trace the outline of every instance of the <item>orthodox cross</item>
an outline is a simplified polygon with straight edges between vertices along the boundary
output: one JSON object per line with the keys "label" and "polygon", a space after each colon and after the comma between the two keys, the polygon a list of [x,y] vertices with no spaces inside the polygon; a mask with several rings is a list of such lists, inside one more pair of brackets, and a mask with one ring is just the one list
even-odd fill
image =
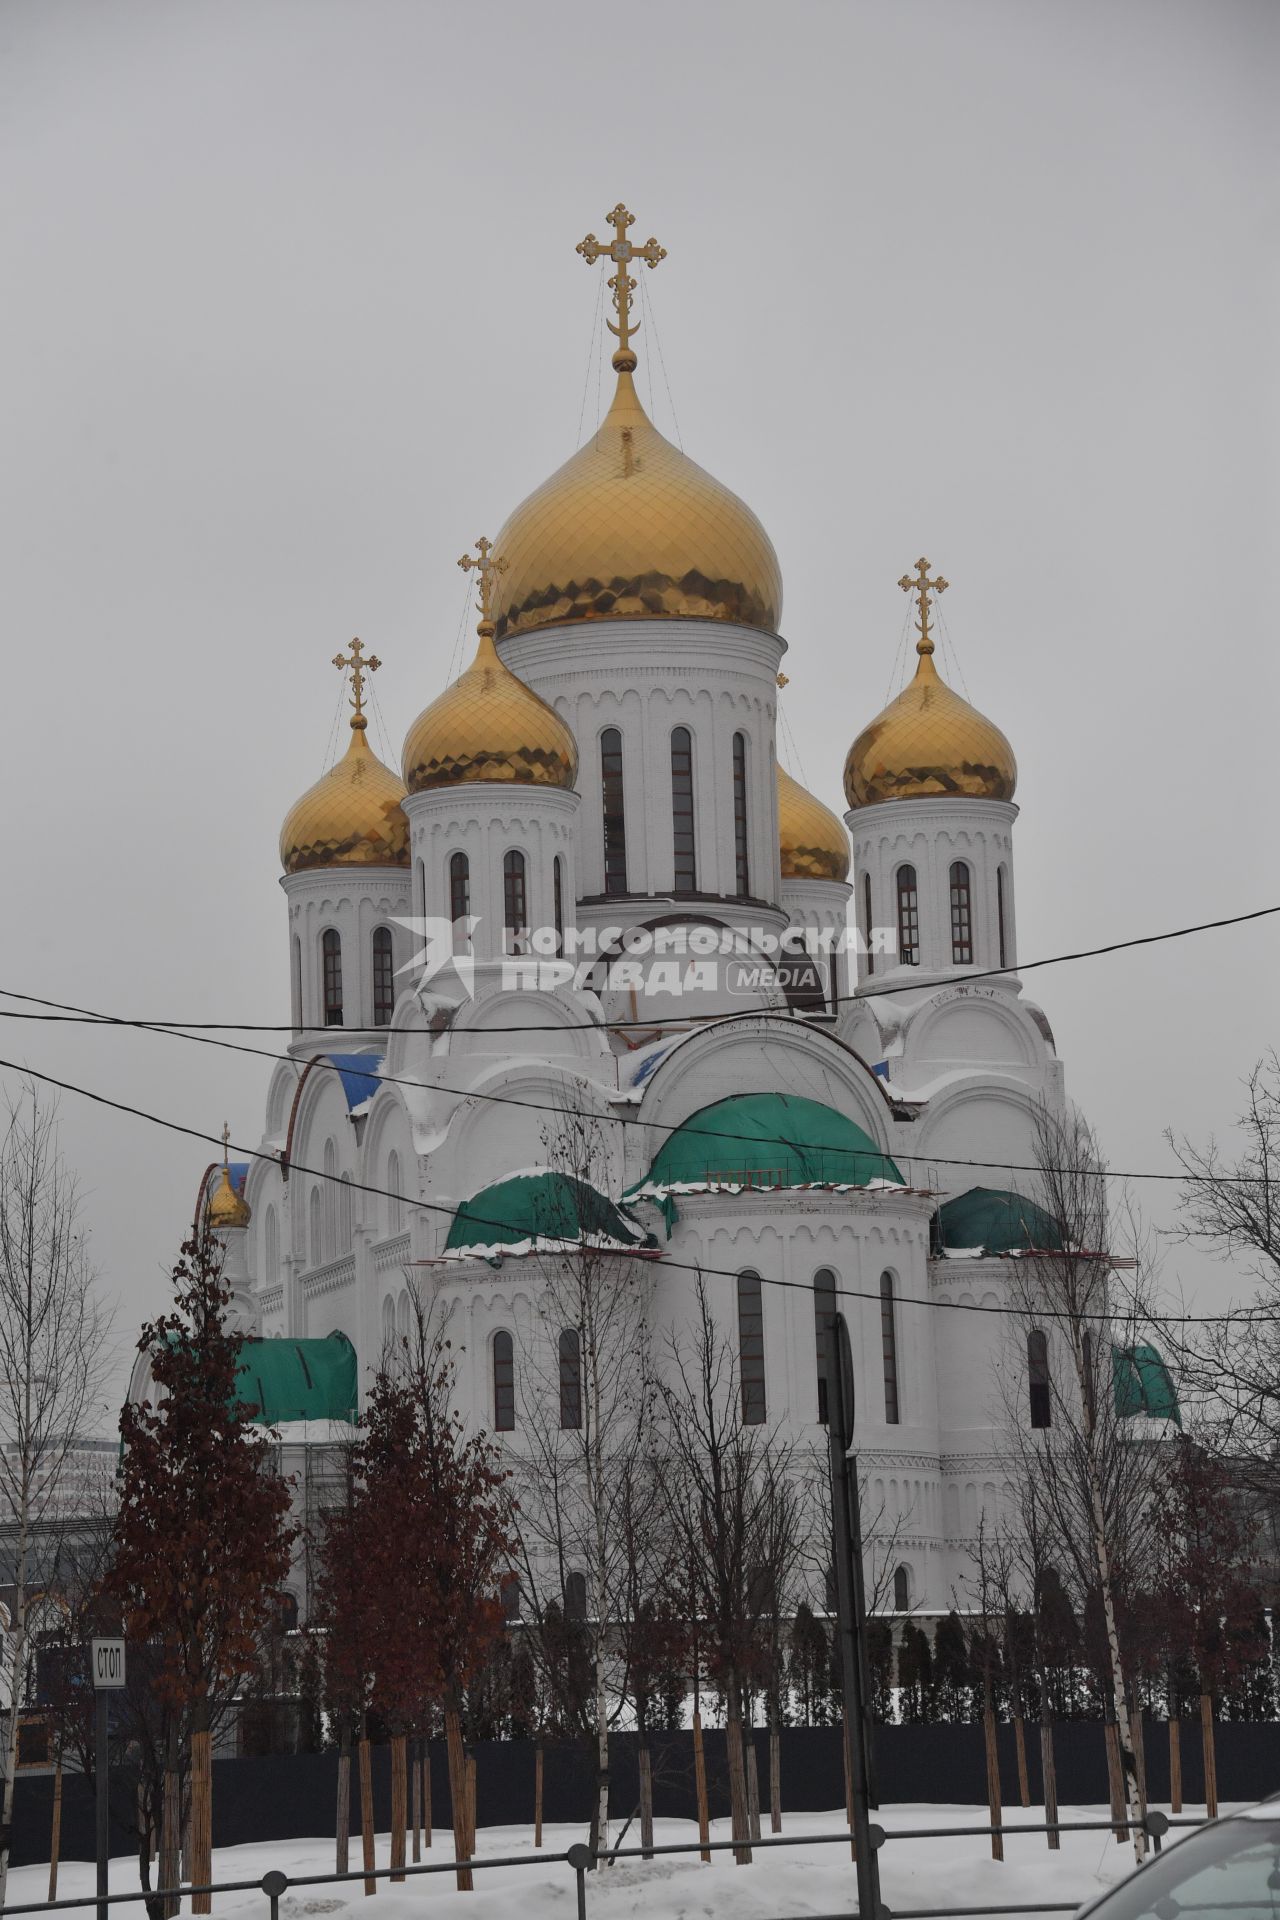
{"label": "orthodox cross", "polygon": [[642,246],[635,246],[626,239],[627,230],[634,224],[634,218],[621,201],[605,219],[615,228],[615,238],[608,244],[602,243],[590,232],[575,250],[591,265],[604,256],[616,264],[617,271],[609,282],[619,323],[606,322],[620,344],[611,361],[616,371],[634,371],[637,356],[630,344],[631,335],[639,330],[639,322],[631,319],[631,298],[637,283],[626,270],[632,261],[644,261],[651,270],[666,256],[666,250],[652,237]]}
{"label": "orthodox cross", "polygon": [[224,1169],[228,1168],[230,1133],[229,1123],[224,1122],[224,1126],[222,1132],[222,1138],[224,1150]]}
{"label": "orthodox cross", "polygon": [[504,558],[493,556],[491,540],[481,536],[475,543],[478,557],[469,553],[462,556],[458,562],[459,567],[469,573],[474,570],[476,574],[479,593],[479,608],[484,626],[490,624],[492,617],[492,599],[498,575],[505,570],[507,563]]}
{"label": "orthodox cross", "polygon": [[916,563],[916,575],[905,574],[898,583],[902,591],[916,595],[919,610],[917,651],[922,655],[933,654],[934,646],[930,630],[930,594],[936,596],[946,590],[949,583],[939,575],[931,581],[928,577],[929,561],[922,557]]}
{"label": "orthodox cross", "polygon": [[357,638],[352,640],[350,655],[346,656],[340,653],[333,658],[332,664],[342,672],[351,672],[353,717],[351,722],[353,729],[364,729],[367,724],[364,717],[363,705],[364,678],[366,673],[376,672],[382,663],[376,655],[363,656],[361,640]]}

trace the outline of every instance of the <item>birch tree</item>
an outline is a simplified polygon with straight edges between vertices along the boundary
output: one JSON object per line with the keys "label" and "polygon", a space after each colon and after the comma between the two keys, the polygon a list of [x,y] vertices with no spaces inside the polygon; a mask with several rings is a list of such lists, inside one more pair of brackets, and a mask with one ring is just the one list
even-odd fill
{"label": "birch tree", "polygon": [[32,1085],[10,1102],[0,1154],[0,1480],[0,1518],[13,1530],[13,1595],[3,1683],[9,1709],[3,1754],[3,1799],[0,1808],[0,1907],[5,1899],[12,1830],[19,1719],[30,1632],[33,1560],[39,1538],[52,1524],[58,1487],[73,1448],[102,1415],[104,1386],[111,1359],[109,1317],[97,1298],[76,1181],[62,1157],[55,1110]]}

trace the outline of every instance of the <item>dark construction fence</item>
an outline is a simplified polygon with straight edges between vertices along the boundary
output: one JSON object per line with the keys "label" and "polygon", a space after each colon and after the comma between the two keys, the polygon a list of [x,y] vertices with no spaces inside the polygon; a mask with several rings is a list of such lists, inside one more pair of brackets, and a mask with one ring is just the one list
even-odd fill
{"label": "dark construction fence", "polygon": [[[213,1836],[215,1847],[283,1839],[325,1837],[334,1833],[338,1755],[331,1752],[214,1761]],[[885,1804],[912,1802],[986,1805],[984,1738],[978,1725],[877,1726],[875,1740],[880,1800]],[[785,1812],[843,1809],[844,1797],[840,1728],[783,1728],[780,1737],[781,1798]],[[532,1824],[535,1749],[530,1741],[477,1742],[477,1823],[482,1827]],[[1280,1789],[1280,1724],[1229,1721],[1216,1726],[1219,1797],[1224,1801],[1254,1801]],[[1054,1728],[1060,1805],[1105,1805],[1109,1796],[1103,1728],[1099,1721],[1077,1721]],[[587,1825],[591,1806],[592,1757],[580,1748],[548,1745],[544,1751],[544,1821]],[[696,1819],[692,1734],[677,1732],[652,1737],[655,1815]],[[48,1860],[52,1809],[52,1776],[23,1774],[16,1784],[12,1863],[16,1866]],[[65,1776],[60,1853],[65,1860],[94,1858],[93,1790],[83,1776]],[[632,1814],[638,1799],[635,1735],[615,1734],[611,1741],[611,1812],[616,1819]],[[724,1734],[708,1729],[705,1738],[711,1818],[726,1818],[730,1809]],[[1156,1804],[1170,1799],[1165,1724],[1147,1721],[1145,1746],[1149,1797]],[[1193,1812],[1204,1795],[1198,1725],[1185,1723],[1182,1736],[1184,1801]],[[390,1762],[387,1748],[373,1749],[374,1824],[381,1833],[390,1827]],[[431,1742],[433,1825],[447,1828],[450,1816],[444,1743]],[[998,1728],[1003,1800],[1007,1815],[1019,1806],[1013,1728]],[[1038,1728],[1028,1723],[1026,1740],[1032,1802],[1041,1803]],[[756,1730],[758,1763],[767,1823],[768,1735]],[[136,1844],[124,1824],[113,1820],[111,1853],[129,1854]],[[128,1820],[130,1809],[112,1809]]]}

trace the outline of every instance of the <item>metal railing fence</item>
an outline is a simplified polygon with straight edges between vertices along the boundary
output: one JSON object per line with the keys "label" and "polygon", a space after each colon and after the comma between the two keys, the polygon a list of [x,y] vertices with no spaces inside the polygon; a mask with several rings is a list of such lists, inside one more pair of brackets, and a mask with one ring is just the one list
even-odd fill
{"label": "metal railing fence", "polygon": [[[850,1845],[848,1828],[829,1834],[770,1835],[746,1842],[724,1839],[666,1842],[597,1851],[580,1842],[561,1854],[544,1850],[514,1855],[486,1856],[291,1876],[274,1869],[255,1879],[231,1880],[148,1890],[140,1888],[102,1896],[92,1893],[49,1901],[6,1904],[0,1911],[0,1918],[154,1901],[168,1903],[203,1895],[259,1891],[268,1903],[269,1920],[280,1920],[280,1900],[295,1889],[382,1879],[404,1880],[448,1873],[564,1864],[574,1875],[578,1920],[588,1920],[588,1873],[602,1861],[642,1860],[660,1856],[732,1851],[743,1846],[753,1853],[797,1846]],[[1171,1828],[1204,1826],[1203,1816],[1171,1817],[1153,1810],[1142,1821],[1107,1818],[1093,1820],[913,1828],[888,1830],[873,1822],[870,1838],[875,1849],[900,1840],[1059,1834],[1144,1829],[1158,1854],[1165,1833]],[[893,1909],[883,1903],[875,1920],[961,1920],[978,1916],[1074,1913],[1080,1901]],[[856,1904],[836,1915],[808,1915],[805,1920],[855,1920]]]}

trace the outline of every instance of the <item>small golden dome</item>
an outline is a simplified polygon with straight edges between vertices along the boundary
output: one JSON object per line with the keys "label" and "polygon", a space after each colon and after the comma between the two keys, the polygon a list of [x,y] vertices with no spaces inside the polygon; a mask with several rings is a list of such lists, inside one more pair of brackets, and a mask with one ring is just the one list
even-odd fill
{"label": "small golden dome", "polygon": [[408,823],[400,805],[406,794],[400,779],[372,753],[365,738],[367,722],[359,712],[351,721],[352,735],[346,755],[293,805],[280,832],[280,858],[286,874],[319,868],[409,865]]}
{"label": "small golden dome", "polygon": [[1000,729],[944,683],[934,667],[932,641],[919,645],[919,660],[914,679],[858,736],[845,759],[844,788],[851,809],[892,800],[952,795],[1005,800],[1013,798],[1018,770],[1012,747]]}
{"label": "small golden dome", "polygon": [[779,832],[782,877],[842,882],[846,880],[850,864],[850,851],[847,833],[838,816],[787,773],[779,762],[777,769]]}
{"label": "small golden dome", "polygon": [[232,1184],[228,1166],[224,1163],[221,1169],[219,1184],[207,1203],[206,1215],[209,1229],[221,1231],[246,1228],[251,1220],[251,1210],[246,1200],[236,1192]]}
{"label": "small golden dome", "polygon": [[572,789],[577,773],[577,747],[571,730],[555,711],[515,675],[496,654],[492,622],[479,623],[480,642],[473,663],[414,722],[406,738],[402,760],[405,782],[411,793],[469,782],[523,783]]}
{"label": "small golden dome", "polygon": [[609,618],[707,618],[777,631],[783,592],[777,556],[765,530],[746,504],[659,434],[641,407],[628,366],[622,366],[612,407],[592,438],[513,512],[494,543],[507,564],[495,597],[497,638],[553,624]]}

